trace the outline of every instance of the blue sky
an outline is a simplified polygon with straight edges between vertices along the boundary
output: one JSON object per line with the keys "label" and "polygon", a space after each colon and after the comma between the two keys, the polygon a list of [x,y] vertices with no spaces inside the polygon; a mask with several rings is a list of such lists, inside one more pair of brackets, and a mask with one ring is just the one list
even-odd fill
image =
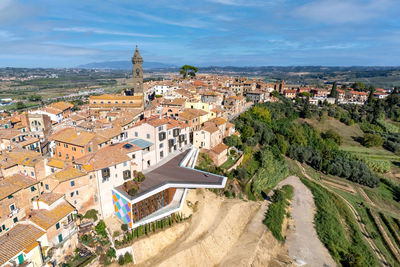
{"label": "blue sky", "polygon": [[105,0],[0,0],[0,67],[10,66],[19,67],[71,67],[91,62],[123,60],[129,60],[137,43],[145,61],[153,61],[179,65],[190,64],[199,66],[218,65],[248,66],[309,65],[343,66],[360,65],[400,65],[400,0],[199,0],[195,1],[153,0]]}

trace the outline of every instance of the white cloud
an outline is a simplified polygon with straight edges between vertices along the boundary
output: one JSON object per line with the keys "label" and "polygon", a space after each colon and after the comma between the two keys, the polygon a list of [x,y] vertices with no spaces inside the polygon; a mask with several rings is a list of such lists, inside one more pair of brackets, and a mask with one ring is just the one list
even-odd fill
{"label": "white cloud", "polygon": [[294,10],[293,14],[296,16],[300,16],[312,20],[329,24],[362,22],[381,17],[383,12],[389,9],[392,2],[392,0],[371,0],[367,1],[353,0],[324,0],[322,1],[313,1],[302,6]]}
{"label": "white cloud", "polygon": [[147,34],[128,32],[114,31],[95,28],[81,27],[61,27],[59,28],[55,28],[52,30],[57,31],[69,32],[84,33],[93,33],[97,34],[114,35],[126,36],[135,37],[146,37],[153,38],[164,37],[160,35]]}
{"label": "white cloud", "polygon": [[219,4],[223,5],[238,6],[267,6],[272,4],[276,4],[277,2],[281,2],[282,0],[238,0],[207,0],[210,2]]}
{"label": "white cloud", "polygon": [[131,10],[127,12],[129,12],[151,21],[158,22],[164,24],[172,25],[177,26],[195,28],[204,28],[208,26],[208,24],[200,20],[196,19],[185,20],[179,21],[172,20],[163,18],[159,16],[156,16],[141,12]]}

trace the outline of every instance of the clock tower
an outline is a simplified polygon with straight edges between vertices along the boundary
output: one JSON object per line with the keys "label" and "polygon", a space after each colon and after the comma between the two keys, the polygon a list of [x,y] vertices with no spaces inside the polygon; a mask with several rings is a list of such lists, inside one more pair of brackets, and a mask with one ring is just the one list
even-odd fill
{"label": "clock tower", "polygon": [[135,96],[139,96],[139,95],[143,96],[143,70],[142,63],[143,65],[143,60],[140,54],[137,46],[134,54],[131,60],[132,60],[133,68],[133,93]]}

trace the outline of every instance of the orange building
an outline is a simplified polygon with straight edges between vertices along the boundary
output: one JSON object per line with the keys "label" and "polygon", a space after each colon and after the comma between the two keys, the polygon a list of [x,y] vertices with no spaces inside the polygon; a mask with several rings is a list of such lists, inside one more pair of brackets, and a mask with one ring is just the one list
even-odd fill
{"label": "orange building", "polygon": [[55,143],[53,150],[53,155],[55,158],[67,160],[74,160],[83,156],[89,153],[97,150],[97,144],[96,140],[97,138],[96,134],[87,132],[80,132],[73,128],[66,128],[52,135],[51,138]]}

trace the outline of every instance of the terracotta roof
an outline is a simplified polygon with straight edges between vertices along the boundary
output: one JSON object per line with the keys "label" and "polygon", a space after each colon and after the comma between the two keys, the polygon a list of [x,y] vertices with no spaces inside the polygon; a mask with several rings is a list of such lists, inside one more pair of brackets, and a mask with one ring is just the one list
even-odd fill
{"label": "terracotta roof", "polygon": [[18,191],[32,186],[39,183],[39,182],[40,181],[31,179],[21,174],[15,174],[2,180],[0,180],[0,200],[5,198]]}
{"label": "terracotta roof", "polygon": [[186,101],[186,99],[184,98],[176,98],[172,99],[163,99],[163,101],[159,104],[163,105],[170,106],[184,106]]}
{"label": "terracotta roof", "polygon": [[32,210],[30,214],[30,221],[31,221],[36,224],[40,227],[46,230],[50,228],[51,227],[75,210],[75,208],[70,204],[66,201],[63,201],[63,202],[59,204],[51,210],[43,209]]}
{"label": "terracotta roof", "polygon": [[32,144],[36,143],[40,141],[38,138],[30,138],[22,142],[18,143],[18,145],[22,147]]}
{"label": "terracotta roof", "polygon": [[4,264],[19,253],[24,250],[29,249],[37,243],[37,239],[46,234],[47,233],[43,231],[31,224],[18,224],[8,231],[7,234],[0,236],[0,267]]}
{"label": "terracotta roof", "polygon": [[22,134],[21,131],[13,129],[0,129],[0,138],[3,139],[11,139],[16,137],[17,136]]}
{"label": "terracotta roof", "polygon": [[54,174],[53,177],[57,180],[61,182],[67,181],[72,179],[84,176],[86,173],[75,168],[71,166],[70,166]]}
{"label": "terracotta roof", "polygon": [[211,152],[213,152],[217,154],[221,154],[223,152],[227,149],[228,149],[228,146],[223,143],[221,143],[211,149]]}
{"label": "terracotta roof", "polygon": [[57,141],[61,142],[75,145],[80,146],[84,146],[88,144],[91,140],[95,138],[95,134],[93,133],[86,132],[82,131],[83,132],[77,132],[75,128],[66,128],[54,133],[51,137],[51,139]]}
{"label": "terracotta roof", "polygon": [[65,194],[53,193],[45,193],[41,195],[38,200],[43,202],[50,206],[51,205],[59,199],[63,197],[64,195]]}
{"label": "terracotta roof", "polygon": [[218,126],[222,125],[228,122],[227,121],[227,120],[223,118],[219,117],[217,117],[215,118],[210,120],[207,122],[212,122],[216,124]]}
{"label": "terracotta roof", "polygon": [[208,114],[209,113],[200,109],[185,109],[184,111],[179,114],[179,118],[180,117],[184,119],[191,120],[195,118],[203,116]]}
{"label": "terracotta roof", "polygon": [[101,130],[96,132],[97,136],[102,137],[101,139],[105,140],[102,142],[104,142],[113,138],[120,135],[122,132],[122,131],[121,127],[113,127],[115,128],[104,129],[106,130]]}
{"label": "terracotta roof", "polygon": [[48,161],[47,165],[51,167],[54,167],[60,169],[64,168],[65,164],[65,162],[63,160],[59,159],[52,158]]}
{"label": "terracotta roof", "polygon": [[206,132],[212,133],[217,132],[219,130],[218,127],[217,127],[214,125],[211,124],[203,127],[202,128],[201,130],[208,131]]}
{"label": "terracotta roof", "polygon": [[34,166],[43,158],[41,154],[41,153],[29,150],[21,149],[13,149],[12,151],[4,155],[6,157],[10,158],[16,162],[17,163],[26,166]]}
{"label": "terracotta roof", "polygon": [[95,171],[97,170],[116,165],[130,160],[130,157],[126,155],[126,154],[119,145],[111,145],[100,149],[96,152],[90,153],[80,158],[75,160],[75,163],[81,165],[91,165]]}
{"label": "terracotta roof", "polygon": [[106,94],[102,95],[93,95],[89,96],[89,99],[92,100],[143,100],[143,97],[141,96],[129,96],[113,94]]}
{"label": "terracotta roof", "polygon": [[74,107],[74,105],[70,103],[61,101],[62,102],[56,102],[49,105],[49,107],[56,109],[58,109],[62,111],[64,111],[68,109],[70,109]]}

